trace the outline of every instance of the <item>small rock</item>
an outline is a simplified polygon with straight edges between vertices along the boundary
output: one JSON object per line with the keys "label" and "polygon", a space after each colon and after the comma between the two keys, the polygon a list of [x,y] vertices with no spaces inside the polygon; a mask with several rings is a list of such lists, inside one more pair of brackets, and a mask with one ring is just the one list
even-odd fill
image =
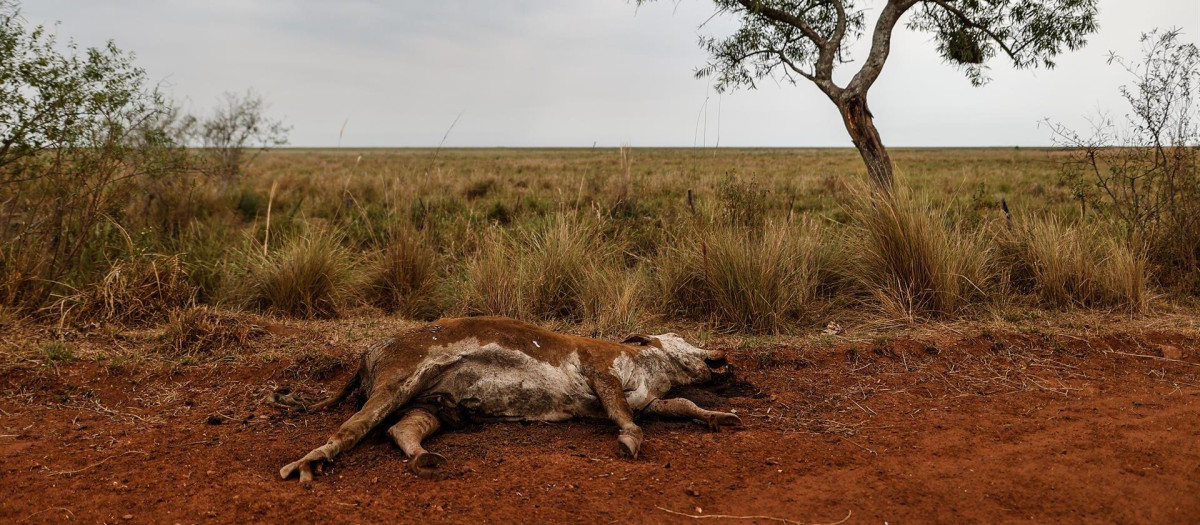
{"label": "small rock", "polygon": [[126,514],[122,516],[122,519],[127,520],[131,520],[133,519],[133,515],[131,514]]}

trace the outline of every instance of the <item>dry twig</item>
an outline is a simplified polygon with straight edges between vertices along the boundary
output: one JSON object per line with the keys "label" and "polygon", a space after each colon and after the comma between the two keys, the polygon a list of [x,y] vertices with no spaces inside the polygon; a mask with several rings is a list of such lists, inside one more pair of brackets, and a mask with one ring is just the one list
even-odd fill
{"label": "dry twig", "polygon": [[70,475],[82,472],[88,470],[115,458],[131,454],[140,454],[148,456],[150,455],[148,453],[141,451],[127,451],[122,453],[107,457],[95,463],[89,465],[80,469],[69,471],[65,471],[51,472],[50,475],[56,475],[61,476],[66,475]]}

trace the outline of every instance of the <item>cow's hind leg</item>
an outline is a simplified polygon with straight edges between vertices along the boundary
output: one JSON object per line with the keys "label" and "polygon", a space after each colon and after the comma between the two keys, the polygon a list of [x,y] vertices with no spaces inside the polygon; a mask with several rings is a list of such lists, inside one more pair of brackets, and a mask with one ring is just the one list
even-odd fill
{"label": "cow's hind leg", "polygon": [[439,467],[447,461],[443,456],[426,451],[422,446],[421,442],[440,428],[441,424],[437,416],[422,408],[414,408],[406,412],[399,421],[388,430],[388,434],[410,459],[409,466],[413,473],[422,477],[436,477],[439,473]]}
{"label": "cow's hind leg", "polygon": [[408,402],[422,389],[429,379],[437,375],[448,363],[439,363],[434,366],[424,368],[404,379],[375,390],[359,412],[346,421],[329,439],[327,443],[313,450],[302,458],[283,467],[280,471],[281,478],[287,479],[298,472],[301,483],[312,481],[314,468],[318,469],[326,463],[331,462],[336,455],[350,449],[362,439],[370,430],[378,425],[393,412]]}
{"label": "cow's hind leg", "polygon": [[657,399],[653,401],[644,409],[644,413],[665,417],[671,417],[688,418],[700,421],[707,425],[711,430],[718,431],[721,426],[741,426],[741,419],[734,414],[707,410],[700,408],[693,402],[685,398],[673,398],[671,399]]}

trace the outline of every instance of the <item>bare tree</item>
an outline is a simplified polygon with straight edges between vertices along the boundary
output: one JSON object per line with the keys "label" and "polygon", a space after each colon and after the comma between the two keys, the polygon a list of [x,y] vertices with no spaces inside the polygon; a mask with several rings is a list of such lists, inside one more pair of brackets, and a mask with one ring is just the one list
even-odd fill
{"label": "bare tree", "polygon": [[[871,48],[852,78],[842,86],[833,80],[835,67],[849,62],[846,47],[866,33],[865,11],[856,0],[713,0],[719,13],[732,14],[740,19],[741,27],[731,35],[723,37],[702,37],[699,45],[711,55],[708,63],[696,71],[697,77],[715,77],[717,90],[741,87],[755,88],[755,81],[767,77],[781,78],[794,84],[799,78],[813,83],[835,104],[876,188],[890,192],[893,186],[893,165],[876,127],[867,100],[868,92],[879,77],[889,56],[892,33],[903,17],[911,11],[907,28],[933,34],[939,54],[948,62],[960,66],[976,86],[987,82],[987,61],[1002,52],[1016,68],[1054,67],[1054,58],[1065,49],[1075,50],[1085,44],[1085,36],[1096,30],[1096,0],[886,0],[870,33]],[[654,0],[637,0],[638,5]]]}
{"label": "bare tree", "polygon": [[210,169],[228,180],[237,179],[243,168],[262,152],[272,147],[286,145],[291,127],[267,116],[268,105],[262,96],[250,90],[241,95],[230,92],[223,93],[211,116],[204,119],[192,118],[189,127],[206,153],[210,156]]}

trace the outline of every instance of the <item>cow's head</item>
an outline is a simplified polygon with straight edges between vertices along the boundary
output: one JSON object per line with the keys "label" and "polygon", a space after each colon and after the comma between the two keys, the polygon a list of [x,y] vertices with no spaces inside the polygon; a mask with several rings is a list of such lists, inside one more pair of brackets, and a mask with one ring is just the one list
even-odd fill
{"label": "cow's head", "polygon": [[674,381],[678,384],[721,382],[731,377],[733,369],[727,362],[725,352],[718,350],[707,350],[699,348],[689,343],[675,333],[666,333],[653,336],[635,334],[626,339],[624,343],[656,347],[661,349],[678,369],[682,376]]}

